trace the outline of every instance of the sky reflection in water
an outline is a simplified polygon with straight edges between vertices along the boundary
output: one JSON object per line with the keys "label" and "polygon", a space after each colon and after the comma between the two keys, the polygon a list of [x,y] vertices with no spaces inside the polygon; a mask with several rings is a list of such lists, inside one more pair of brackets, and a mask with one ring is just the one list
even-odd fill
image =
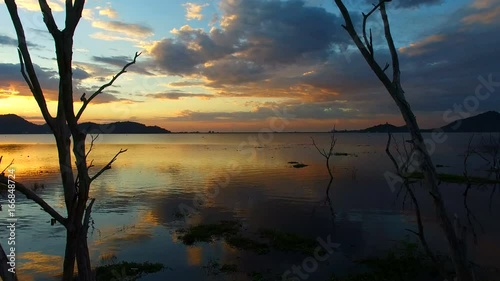
{"label": "sky reflection in water", "polygon": [[[413,210],[408,203],[403,211],[401,202],[386,184],[383,174],[392,168],[384,150],[387,136],[383,134],[339,134],[335,151],[349,153],[354,155],[332,157],[335,178],[330,195],[336,215],[333,225],[329,207],[325,202],[325,192],[329,179],[322,157],[311,144],[313,136],[319,146],[328,148],[329,134],[275,134],[271,143],[261,143],[256,134],[135,135],[102,135],[89,158],[94,160],[94,172],[108,161],[121,148],[127,148],[128,152],[120,156],[110,169],[93,184],[91,196],[97,198],[92,216],[96,224],[89,235],[89,243],[94,264],[98,265],[114,255],[120,260],[160,262],[173,269],[148,276],[143,280],[160,280],[167,278],[178,280],[207,280],[207,273],[201,268],[212,260],[237,263],[240,270],[246,272],[271,270],[277,274],[302,261],[303,256],[278,252],[263,256],[233,249],[223,241],[208,244],[204,243],[186,247],[178,239],[174,229],[185,226],[184,219],[178,217],[179,205],[196,206],[198,211],[186,220],[191,224],[216,222],[227,219],[242,220],[244,232],[252,233],[261,228],[273,228],[298,233],[312,238],[332,236],[342,247],[310,277],[316,280],[326,279],[332,272],[344,272],[350,267],[349,260],[382,250],[409,234],[404,228],[415,228]],[[17,210],[19,225],[17,232],[20,280],[48,280],[61,271],[65,232],[61,225],[50,226],[50,217],[31,202],[19,196]],[[14,159],[17,179],[26,184],[43,183],[46,188],[38,193],[64,214],[64,203],[59,179],[56,150],[51,136],[17,136],[0,137],[0,151],[6,160]],[[470,251],[477,263],[500,266],[500,226],[494,223],[500,214],[499,208],[488,209],[489,189],[480,189],[471,193],[470,204],[485,228],[485,233],[480,235],[478,245]],[[440,171],[451,173],[463,173],[462,158],[468,139],[467,134],[451,134],[447,142],[439,147],[433,156],[435,163],[448,166]],[[445,251],[438,228],[434,221],[433,208],[424,192],[419,192],[423,207],[425,222],[434,247]],[[444,183],[443,190],[451,211],[463,216],[462,195],[463,187]],[[296,169],[291,167],[290,160],[306,164],[306,168]],[[245,281],[246,274],[227,277]],[[193,201],[203,199],[201,206]],[[475,159],[474,167],[480,167]]]}

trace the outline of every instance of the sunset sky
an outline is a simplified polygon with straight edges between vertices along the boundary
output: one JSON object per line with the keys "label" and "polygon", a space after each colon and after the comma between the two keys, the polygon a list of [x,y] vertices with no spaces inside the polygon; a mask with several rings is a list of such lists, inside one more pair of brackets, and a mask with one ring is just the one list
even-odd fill
{"label": "sunset sky", "polygon": [[[186,2],[177,0],[111,1],[88,0],[75,36],[74,53],[75,107],[80,108],[80,96],[84,91],[88,95],[99,86],[105,83],[131,59],[136,51],[144,52],[135,65],[86,110],[83,121],[106,122],[131,120],[151,125],[157,125],[173,131],[256,131],[269,126],[270,118],[287,116],[285,131],[327,131],[335,125],[337,129],[356,129],[387,122],[402,125],[396,106],[367,65],[341,26],[343,20],[332,0],[211,0]],[[422,127],[439,126],[459,117],[462,109],[462,116],[500,109],[500,0],[395,0],[388,4],[394,39],[400,53],[403,87]],[[0,8],[0,114],[14,113],[36,123],[43,123],[40,112],[21,76],[16,48],[17,40],[5,5],[2,0]],[[32,57],[51,109],[54,114],[58,83],[53,43],[46,29],[36,0],[18,0],[19,11],[27,36]],[[379,14],[371,20],[377,59],[382,65],[389,61]],[[372,0],[345,0],[356,24],[360,27],[362,13],[370,10]],[[64,0],[51,0],[51,6],[60,27],[64,24]],[[491,93],[487,99],[473,99],[476,89],[485,80],[499,81],[482,89]],[[464,103],[469,105],[464,109],[457,108]],[[453,111],[443,119],[443,113]]]}

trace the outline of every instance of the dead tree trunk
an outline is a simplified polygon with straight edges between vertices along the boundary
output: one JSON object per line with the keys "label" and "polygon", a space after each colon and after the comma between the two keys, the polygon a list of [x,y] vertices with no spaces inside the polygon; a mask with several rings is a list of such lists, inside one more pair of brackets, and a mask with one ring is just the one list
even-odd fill
{"label": "dead tree trunk", "polygon": [[[392,0],[380,0],[368,14],[363,14],[363,42],[358,34],[353,24],[348,10],[342,0],[334,0],[339,9],[345,21],[344,27],[347,31],[370,67],[382,83],[398,107],[411,135],[416,158],[425,178],[425,182],[434,203],[437,217],[449,246],[451,258],[454,265],[457,278],[458,281],[473,281],[471,274],[468,268],[465,241],[455,229],[452,222],[449,217],[439,188],[439,184],[436,170],[425,144],[416,119],[409,104],[406,100],[401,83],[400,74],[400,68],[398,54],[392,36],[386,9],[385,3]],[[366,22],[369,16],[373,14],[376,10],[380,10],[381,15],[384,27],[385,38],[391,54],[393,77],[389,78],[385,71],[390,67],[389,63],[383,68],[375,61],[371,32],[368,38],[366,31]]]}
{"label": "dead tree trunk", "polygon": [[[55,21],[50,8],[46,0],[39,0],[40,9],[43,15],[44,22],[54,41],[59,75],[59,89],[57,113],[54,118],[48,110],[45,97],[37,76],[26,42],[23,26],[18,14],[15,0],[4,0],[10,15],[16,31],[18,42],[18,51],[22,74],[56,140],[61,177],[67,214],[67,218],[63,217],[36,194],[25,188],[17,189],[36,202],[55,219],[66,227],[67,233],[65,254],[63,266],[63,281],[70,281],[74,279],[75,260],[78,268],[79,281],[91,281],[95,279],[92,275],[91,265],[87,241],[88,224],[94,199],[88,204],[91,182],[108,169],[118,156],[127,150],[120,150],[110,162],[91,178],[89,174],[89,166],[87,162],[88,153],[85,146],[86,135],[78,126],[78,121],[89,103],[105,89],[113,84],[116,79],[131,65],[135,63],[140,53],[136,53],[132,61],[123,67],[107,84],[103,85],[87,99],[82,95],[83,105],[75,115],[73,104],[73,85],[72,66],[73,36],[83,12],[85,0],[65,0],[66,12],[65,28],[60,30]],[[73,171],[72,153],[75,160],[77,172],[76,177]],[[73,151],[71,151],[71,140],[73,140]]]}

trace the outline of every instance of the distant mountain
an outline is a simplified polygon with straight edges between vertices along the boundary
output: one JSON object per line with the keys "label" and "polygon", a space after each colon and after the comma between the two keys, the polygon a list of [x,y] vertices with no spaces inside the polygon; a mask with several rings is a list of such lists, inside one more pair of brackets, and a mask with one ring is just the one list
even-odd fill
{"label": "distant mountain", "polygon": [[441,127],[442,130],[446,132],[500,132],[500,113],[493,111],[489,111],[478,115],[463,119],[455,121],[445,126]]}
{"label": "distant mountain", "polygon": [[[446,132],[500,132],[500,113],[493,111],[489,111],[474,116],[458,120],[439,128],[440,129]],[[359,130],[350,130],[340,131],[338,132],[363,133],[387,133],[388,131],[392,133],[406,133],[408,131],[406,126],[396,126],[386,123]],[[421,129],[422,132],[430,132],[436,129]]]}
{"label": "distant mountain", "polygon": [[[106,124],[98,124],[90,122],[86,122],[79,125],[82,130],[88,133],[95,134],[158,134],[171,133],[170,131],[157,126],[147,126],[143,124],[135,122],[118,122]],[[47,125],[38,125],[27,121],[21,117],[13,114],[9,114],[5,115],[0,115],[0,134],[45,134],[52,133]]]}
{"label": "distant mountain", "polygon": [[358,132],[369,133],[385,133],[389,132],[394,133],[399,133],[406,132],[408,131],[405,125],[400,127],[396,126],[387,123],[385,124],[381,124],[364,129],[358,131]]}
{"label": "distant mountain", "polygon": [[50,133],[50,130],[46,127],[32,123],[14,114],[8,114],[6,115],[0,115],[0,134],[39,134]]}
{"label": "distant mountain", "polygon": [[89,122],[80,124],[80,128],[85,132],[94,134],[98,133],[99,134],[158,134],[171,133],[170,131],[157,126],[147,126],[143,124],[135,122],[130,122],[118,122],[107,124],[98,124]]}

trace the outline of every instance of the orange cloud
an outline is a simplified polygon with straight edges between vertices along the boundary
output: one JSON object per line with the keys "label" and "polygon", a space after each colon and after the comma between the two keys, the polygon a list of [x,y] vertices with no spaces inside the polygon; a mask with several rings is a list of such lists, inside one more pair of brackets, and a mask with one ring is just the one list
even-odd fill
{"label": "orange cloud", "polygon": [[406,54],[410,56],[415,56],[423,54],[428,52],[431,50],[430,46],[434,43],[440,42],[445,40],[447,38],[443,35],[431,35],[419,41],[412,43],[407,47],[403,47],[399,48],[399,51],[404,54]]}
{"label": "orange cloud", "polygon": [[487,24],[491,24],[496,22],[500,22],[500,5],[499,7],[488,9],[484,9],[475,14],[469,15],[463,18],[462,22],[468,25],[474,24],[477,23],[486,25]]}

